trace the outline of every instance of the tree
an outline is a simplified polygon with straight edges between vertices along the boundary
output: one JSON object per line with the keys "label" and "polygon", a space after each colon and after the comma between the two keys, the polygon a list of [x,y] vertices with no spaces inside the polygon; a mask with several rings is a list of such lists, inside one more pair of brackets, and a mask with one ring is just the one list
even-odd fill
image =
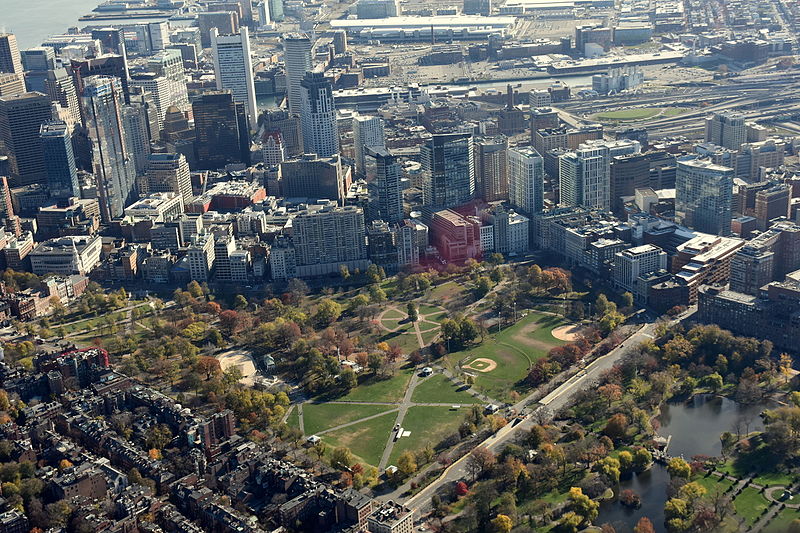
{"label": "tree", "polygon": [[404,479],[415,473],[418,467],[414,454],[410,451],[406,450],[398,457],[397,464],[398,472],[401,476]]}
{"label": "tree", "polygon": [[498,514],[491,522],[491,530],[495,533],[509,533],[513,527],[513,523],[510,517],[503,514]]}
{"label": "tree", "polygon": [[233,305],[235,309],[240,310],[245,310],[249,304],[246,298],[242,294],[237,294],[234,299]]}
{"label": "tree", "polygon": [[326,298],[321,301],[316,310],[314,317],[314,319],[319,325],[327,327],[334,322],[341,316],[342,308],[340,304],[330,299]]}
{"label": "tree", "polygon": [[216,358],[209,356],[202,356],[198,359],[197,366],[197,371],[206,375],[206,380],[210,380],[213,377],[220,375],[222,372],[220,364]]}
{"label": "tree", "polygon": [[475,289],[477,298],[479,299],[486,295],[491,289],[491,282],[489,278],[485,276],[480,276],[477,280]]}
{"label": "tree", "polygon": [[193,280],[187,285],[187,290],[192,298],[201,298],[203,295],[203,291],[200,285],[197,281]]}
{"label": "tree", "polygon": [[621,295],[623,308],[629,308],[633,307],[634,303],[634,298],[631,292],[626,291]]}
{"label": "tree", "polygon": [[595,302],[595,314],[598,316],[603,316],[608,309],[609,305],[609,301],[605,294],[601,293],[598,296]]}
{"label": "tree", "polygon": [[611,383],[602,386],[597,389],[598,393],[607,401],[609,409],[614,401],[619,401],[622,397],[623,390],[619,385]]}
{"label": "tree", "polygon": [[652,454],[646,449],[642,447],[638,447],[633,449],[633,468],[637,471],[642,471],[649,466],[652,462]]}
{"label": "tree", "polygon": [[339,269],[340,274],[343,280],[345,280],[349,279],[351,275],[348,266],[345,264],[340,264]]}
{"label": "tree", "polygon": [[358,383],[357,378],[354,372],[351,369],[347,368],[340,373],[340,382],[342,387],[345,391],[349,391],[356,387]]}
{"label": "tree", "polygon": [[690,465],[683,459],[678,457],[675,457],[670,460],[667,466],[667,470],[670,476],[679,478],[688,479],[691,475],[692,470]]}
{"label": "tree", "polygon": [[599,512],[599,503],[593,500],[584,494],[581,488],[577,487],[570,488],[568,497],[573,511],[584,519],[581,522],[590,523],[596,519]]}
{"label": "tree", "polygon": [[620,472],[625,473],[630,472],[633,468],[634,464],[633,455],[630,451],[624,450],[618,453],[618,457]]}
{"label": "tree", "polygon": [[354,457],[349,449],[345,447],[337,447],[332,450],[330,458],[331,467],[332,466],[339,469],[346,469],[351,467],[355,461]]}
{"label": "tree", "polygon": [[495,464],[496,460],[495,454],[487,448],[482,446],[480,446],[473,449],[467,458],[467,469],[471,474],[473,482],[482,474],[485,472]]}
{"label": "tree", "polygon": [[722,389],[723,385],[723,378],[719,373],[715,372],[705,376],[702,380],[703,385],[707,386],[712,392],[716,394]]}
{"label": "tree", "polygon": [[416,304],[412,302],[408,302],[407,306],[407,310],[408,318],[411,322],[415,322],[419,319],[418,310]]}
{"label": "tree", "polygon": [[608,421],[603,431],[603,433],[613,440],[618,441],[626,437],[629,424],[628,418],[623,413],[616,413]]}
{"label": "tree", "polygon": [[469,489],[466,483],[462,481],[460,481],[456,483],[455,488],[455,492],[457,496],[465,496],[469,491]]}
{"label": "tree", "polygon": [[633,533],[655,533],[655,529],[650,519],[646,517],[642,517],[637,523],[633,530]]}
{"label": "tree", "polygon": [[611,457],[606,457],[596,462],[596,468],[603,476],[607,478],[610,483],[615,484],[619,483],[620,473],[620,462],[618,459]]}
{"label": "tree", "polygon": [[234,310],[225,310],[219,314],[220,327],[227,336],[230,337],[240,332],[242,328],[240,313]]}

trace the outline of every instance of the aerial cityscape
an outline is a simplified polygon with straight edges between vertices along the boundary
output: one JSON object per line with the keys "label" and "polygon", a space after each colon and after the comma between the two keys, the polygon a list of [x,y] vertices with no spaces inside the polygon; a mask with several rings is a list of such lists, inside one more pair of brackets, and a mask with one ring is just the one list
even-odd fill
{"label": "aerial cityscape", "polygon": [[0,533],[578,533],[800,532],[800,344],[800,2],[787,0],[332,0],[34,0],[1,3],[0,30]]}

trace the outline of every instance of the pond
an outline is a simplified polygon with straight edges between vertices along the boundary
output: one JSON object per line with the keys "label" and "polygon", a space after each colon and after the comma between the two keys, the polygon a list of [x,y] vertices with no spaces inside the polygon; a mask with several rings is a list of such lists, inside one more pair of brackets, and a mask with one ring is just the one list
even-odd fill
{"label": "pond", "polygon": [[[665,404],[658,419],[661,425],[657,433],[665,437],[671,436],[669,451],[670,455],[683,457],[689,461],[693,455],[719,455],[721,447],[719,436],[726,431],[736,432],[737,424],[742,434],[748,431],[760,431],[764,427],[759,414],[770,405],[742,405],[729,399],[710,395],[697,395],[691,401]],[[665,532],[663,506],[666,501],[669,476],[665,467],[657,464],[645,472],[620,481],[619,490],[631,489],[641,497],[642,505],[637,509],[630,509],[615,501],[602,502],[596,524],[611,523],[618,533],[630,532],[641,517],[646,516],[651,520],[657,532]]]}

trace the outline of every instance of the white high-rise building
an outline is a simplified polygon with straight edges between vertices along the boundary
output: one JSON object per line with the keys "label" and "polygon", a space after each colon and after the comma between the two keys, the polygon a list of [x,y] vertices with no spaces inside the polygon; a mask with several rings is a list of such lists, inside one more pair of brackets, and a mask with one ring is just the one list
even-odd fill
{"label": "white high-rise building", "polygon": [[266,133],[262,139],[262,150],[263,162],[265,166],[274,166],[278,165],[286,159],[285,147],[282,134],[280,131],[272,131]]}
{"label": "white high-rise building", "polygon": [[288,105],[289,113],[300,113],[302,102],[301,94],[302,92],[301,83],[306,73],[312,69],[312,50],[313,46],[309,37],[303,34],[295,33],[284,35],[284,61],[286,73],[286,82]]}
{"label": "white high-rise building", "polygon": [[[639,276],[667,268],[667,254],[660,248],[652,244],[646,244],[615,253],[613,275],[614,283],[621,288],[635,293],[639,292],[637,286],[637,280]],[[646,295],[636,294],[640,297],[646,297]]]}
{"label": "white high-rise building", "polygon": [[211,29],[212,46],[217,89],[231,89],[234,101],[244,104],[250,128],[254,129],[257,123],[258,112],[257,108],[249,39],[249,32],[247,27],[241,27],[239,34],[227,35],[219,35],[216,28]]}
{"label": "white high-rise building", "polygon": [[731,231],[733,184],[734,172],[731,168],[715,164],[709,160],[691,158],[690,156],[677,161],[675,213],[677,221],[695,230],[716,235],[729,235]]}
{"label": "white high-rise building", "polygon": [[543,208],[544,189],[544,176],[543,159],[533,147],[517,147],[507,150],[507,171],[510,203],[517,209],[529,214],[540,212]]}
{"label": "white high-rise building", "polygon": [[576,151],[560,155],[559,162],[560,204],[610,210],[610,149],[606,146],[601,144],[594,146],[581,145]]}
{"label": "white high-rise building", "polygon": [[745,118],[742,114],[731,111],[716,113],[706,118],[705,129],[705,140],[722,147],[738,151],[742,144],[747,143],[747,127],[745,123]]}
{"label": "white high-rise building", "polygon": [[330,157],[339,153],[339,137],[331,82],[326,78],[322,72],[307,72],[301,83],[301,123],[304,151],[309,154],[314,153],[321,157]]}
{"label": "white high-rise building", "polygon": [[353,118],[353,134],[354,144],[355,166],[357,175],[361,176],[365,176],[365,148],[381,148],[385,147],[384,121],[379,117],[358,115]]}

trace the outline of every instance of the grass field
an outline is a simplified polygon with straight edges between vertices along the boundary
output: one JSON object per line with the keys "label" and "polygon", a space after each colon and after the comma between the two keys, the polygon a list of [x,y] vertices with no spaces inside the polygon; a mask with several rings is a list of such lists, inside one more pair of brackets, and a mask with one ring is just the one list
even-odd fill
{"label": "grass field", "polygon": [[606,111],[598,113],[592,116],[595,120],[606,121],[635,121],[651,119],[657,116],[666,117],[676,116],[684,112],[683,109],[671,107],[662,108],[658,107],[650,107],[646,108],[632,108],[613,111]]}
{"label": "grass field", "polygon": [[428,378],[417,386],[414,391],[412,397],[412,401],[419,403],[440,403],[463,404],[479,403],[481,401],[468,393],[460,390],[448,379],[439,373]]}
{"label": "grass field", "polygon": [[375,466],[379,463],[385,446],[396,419],[395,412],[385,414],[385,415],[325,434],[322,438],[329,444],[330,448],[342,446],[349,448],[352,453],[365,463]]}
{"label": "grass field", "polygon": [[758,475],[753,480],[754,483],[764,486],[781,485],[789,487],[794,483],[795,476],[784,472],[771,472]]}
{"label": "grass field", "polygon": [[353,389],[346,395],[336,399],[344,401],[377,402],[398,402],[402,399],[413,372],[413,368],[401,368],[396,371],[395,375],[387,379],[380,379],[370,376],[363,381],[359,380],[359,386]]}
{"label": "grass field", "polygon": [[763,512],[770,504],[761,493],[752,487],[746,487],[734,501],[734,506],[736,513],[746,520],[747,524],[752,524],[761,516]]}
{"label": "grass field", "polygon": [[785,533],[788,529],[791,522],[800,518],[800,511],[786,508],[779,512],[767,526],[764,530],[767,533]]}
{"label": "grass field", "polygon": [[552,337],[551,330],[565,323],[558,317],[532,312],[512,326],[490,336],[480,346],[448,355],[452,364],[462,360],[467,364],[477,358],[487,358],[497,362],[497,368],[489,372],[474,372],[476,388],[485,390],[488,396],[506,401],[513,390],[522,391],[526,389],[521,382],[534,362],[544,356],[550,348],[564,344]]}
{"label": "grass field", "polygon": [[424,448],[429,445],[433,448],[446,437],[457,431],[466,412],[466,408],[456,411],[451,411],[449,407],[438,407],[416,406],[409,409],[403,423],[403,429],[411,432],[410,436],[399,439],[394,446],[389,460],[389,464],[395,464],[398,458],[404,451],[409,450],[415,452]]}
{"label": "grass field", "polygon": [[288,416],[286,422],[289,427],[296,428],[300,428],[299,419],[299,412],[297,406],[293,406],[291,411]]}
{"label": "grass field", "polygon": [[312,435],[328,429],[387,411],[391,407],[380,405],[363,405],[355,404],[351,405],[324,403],[322,404],[305,404],[303,408],[304,427],[306,435]]}
{"label": "grass field", "polygon": [[706,489],[708,495],[712,495],[718,492],[721,493],[727,490],[733,483],[733,482],[726,478],[722,479],[710,474],[709,476],[699,476],[694,479],[693,480]]}

